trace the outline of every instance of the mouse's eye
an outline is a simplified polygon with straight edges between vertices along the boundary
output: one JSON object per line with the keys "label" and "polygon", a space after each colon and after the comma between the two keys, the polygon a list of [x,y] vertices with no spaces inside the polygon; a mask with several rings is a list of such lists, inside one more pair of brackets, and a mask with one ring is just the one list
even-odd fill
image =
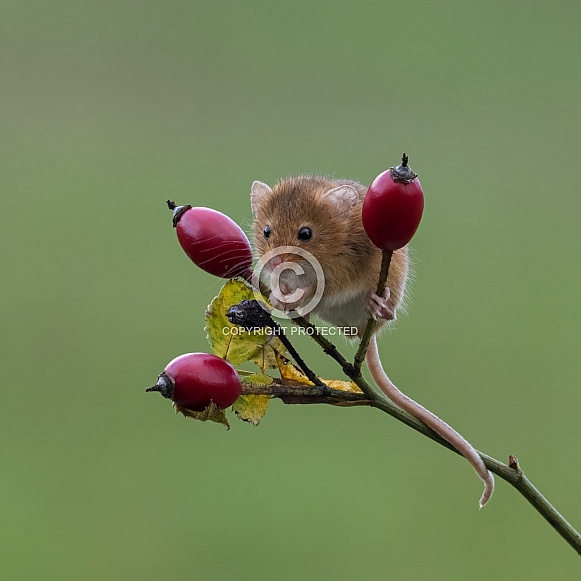
{"label": "mouse's eye", "polygon": [[311,239],[312,237],[312,231],[310,228],[306,227],[301,227],[298,233],[298,236],[299,240],[303,241],[307,241]]}
{"label": "mouse's eye", "polygon": [[266,226],[263,231],[264,238],[267,239],[270,237],[271,231],[269,226]]}

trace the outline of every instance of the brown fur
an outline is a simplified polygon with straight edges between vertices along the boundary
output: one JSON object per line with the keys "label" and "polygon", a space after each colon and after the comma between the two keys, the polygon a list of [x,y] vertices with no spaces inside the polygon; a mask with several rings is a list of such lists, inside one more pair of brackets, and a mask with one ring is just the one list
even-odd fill
{"label": "brown fur", "polygon": [[[311,253],[319,260],[325,275],[325,299],[332,303],[342,303],[342,298],[376,290],[381,262],[381,252],[370,240],[363,227],[361,213],[366,187],[354,181],[311,175],[300,175],[282,179],[272,189],[272,194],[265,197],[257,204],[254,225],[254,238],[257,254],[261,256],[271,249],[283,246],[295,246],[303,248]],[[393,253],[387,284],[391,293],[388,303],[394,310],[402,304],[408,272],[408,252],[406,247]],[[341,185],[349,185],[357,191],[357,204],[343,208],[342,214],[323,196],[326,192]],[[309,241],[300,241],[297,236],[299,229],[304,226],[311,228],[313,235]],[[264,238],[263,230],[266,225],[272,229],[268,240]],[[322,313],[318,313],[332,323],[341,326],[345,321],[331,320]]]}

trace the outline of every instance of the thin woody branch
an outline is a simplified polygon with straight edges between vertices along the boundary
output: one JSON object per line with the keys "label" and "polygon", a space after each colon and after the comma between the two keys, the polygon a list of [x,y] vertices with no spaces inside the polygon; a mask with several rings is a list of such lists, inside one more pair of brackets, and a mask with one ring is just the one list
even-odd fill
{"label": "thin woody branch", "polygon": [[299,316],[293,316],[292,320],[307,331],[307,335],[313,338],[314,341],[319,344],[325,353],[333,358],[342,368],[344,372],[348,377],[353,378],[354,374],[354,370],[353,366],[338,350],[335,345],[322,335],[319,332],[316,327],[303,317]]}
{"label": "thin woody branch", "polygon": [[242,395],[269,395],[282,400],[286,403],[297,404],[312,404],[325,403],[335,405],[371,405],[371,403],[363,393],[350,392],[334,389],[323,384],[323,386],[309,385],[296,381],[275,379],[272,384],[266,385],[256,385],[249,383],[243,383],[242,390]]}
{"label": "thin woody branch", "polygon": [[[452,451],[459,454],[455,448],[430,428],[394,404],[382,394],[375,392],[360,375],[354,382],[363,390],[363,394],[308,385],[292,381],[276,379],[269,385],[259,385],[243,384],[243,393],[270,395],[290,404],[324,403],[343,406],[364,405],[377,408]],[[522,471],[515,456],[509,456],[509,464],[505,464],[494,458],[478,451],[488,469],[502,479],[510,484],[523,495],[526,499],[580,556],[581,554],[581,535],[559,512],[533,484]],[[372,394],[371,400],[367,394]]]}

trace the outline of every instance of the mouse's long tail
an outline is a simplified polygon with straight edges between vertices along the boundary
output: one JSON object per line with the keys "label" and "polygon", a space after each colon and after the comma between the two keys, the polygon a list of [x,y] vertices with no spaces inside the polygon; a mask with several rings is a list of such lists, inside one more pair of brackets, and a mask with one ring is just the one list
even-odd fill
{"label": "mouse's long tail", "polygon": [[427,425],[453,446],[471,463],[478,475],[484,482],[485,488],[479,504],[481,509],[490,498],[494,489],[494,480],[493,476],[486,467],[482,459],[470,443],[450,426],[431,412],[401,392],[391,381],[383,369],[379,356],[376,338],[374,333],[369,345],[366,356],[366,361],[373,378],[385,395],[394,403]]}

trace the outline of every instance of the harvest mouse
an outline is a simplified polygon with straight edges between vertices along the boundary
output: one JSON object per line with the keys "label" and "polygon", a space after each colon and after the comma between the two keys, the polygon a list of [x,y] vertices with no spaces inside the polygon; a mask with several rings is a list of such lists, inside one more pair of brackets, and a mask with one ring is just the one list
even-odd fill
{"label": "harvest mouse", "polygon": [[[301,175],[280,180],[273,188],[256,180],[251,187],[251,206],[254,217],[254,248],[259,258],[273,255],[266,263],[260,275],[267,286],[276,278],[279,288],[270,288],[269,300],[274,307],[283,311],[293,311],[312,303],[311,313],[338,327],[353,328],[361,338],[370,315],[378,321],[377,331],[395,318],[402,305],[409,272],[409,260],[407,246],[393,252],[384,297],[375,294],[383,254],[371,241],[364,230],[361,214],[367,188],[358,182],[312,175]],[[476,450],[459,434],[439,418],[398,390],[385,373],[379,359],[375,332],[365,356],[371,374],[380,389],[396,404],[425,423],[449,442],[470,462],[485,484],[485,490],[480,501],[481,508],[493,494],[494,480]],[[314,301],[321,276],[306,253],[310,253],[321,266],[325,287],[319,299]]]}

